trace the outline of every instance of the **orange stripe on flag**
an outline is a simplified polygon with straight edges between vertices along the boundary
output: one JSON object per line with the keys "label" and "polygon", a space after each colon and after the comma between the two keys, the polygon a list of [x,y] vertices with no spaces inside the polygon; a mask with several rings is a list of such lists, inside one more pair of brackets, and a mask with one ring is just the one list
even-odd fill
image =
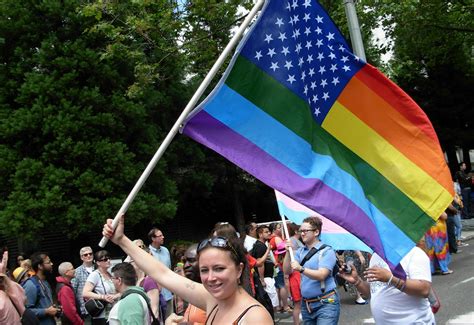
{"label": "orange stripe on flag", "polygon": [[[450,173],[445,162],[437,140],[435,141],[409,120],[386,101],[366,85],[359,77],[360,71],[348,84],[337,100],[355,115],[392,145],[410,160],[417,165],[449,191],[453,192],[453,184],[449,177]],[[412,101],[413,105],[417,105]]]}
{"label": "orange stripe on flag", "polygon": [[427,116],[414,100],[404,92],[401,88],[386,77],[374,67],[368,64],[367,64],[355,75],[359,79],[388,103],[397,111],[414,125],[417,125],[419,129],[435,142],[438,143],[439,141],[432,125]]}

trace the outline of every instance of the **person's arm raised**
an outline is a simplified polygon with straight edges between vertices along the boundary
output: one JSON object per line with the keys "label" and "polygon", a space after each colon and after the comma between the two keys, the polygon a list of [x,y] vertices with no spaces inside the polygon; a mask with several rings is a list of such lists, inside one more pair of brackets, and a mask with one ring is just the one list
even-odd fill
{"label": "person's arm raised", "polygon": [[204,287],[202,284],[190,280],[177,274],[168,268],[162,263],[133,243],[129,238],[124,235],[124,216],[121,217],[115,232],[112,226],[112,219],[108,219],[103,229],[103,235],[122,248],[125,253],[131,256],[141,270],[142,270],[157,282],[161,286],[166,288],[193,305],[203,310],[207,310],[207,305],[211,303],[215,304],[214,299]]}

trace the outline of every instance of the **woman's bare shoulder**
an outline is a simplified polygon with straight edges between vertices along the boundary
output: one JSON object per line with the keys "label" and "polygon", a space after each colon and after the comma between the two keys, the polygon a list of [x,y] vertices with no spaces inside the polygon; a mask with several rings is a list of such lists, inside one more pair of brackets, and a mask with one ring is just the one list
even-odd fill
{"label": "woman's bare shoulder", "polygon": [[243,318],[239,324],[244,325],[251,325],[255,324],[264,325],[270,325],[274,324],[274,323],[272,318],[266,309],[261,305],[257,305],[257,306],[250,308]]}

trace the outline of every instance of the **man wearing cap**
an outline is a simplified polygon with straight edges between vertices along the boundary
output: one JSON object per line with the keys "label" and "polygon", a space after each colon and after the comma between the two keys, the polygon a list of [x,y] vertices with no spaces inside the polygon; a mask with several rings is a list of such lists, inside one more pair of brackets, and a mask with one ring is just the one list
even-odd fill
{"label": "man wearing cap", "polygon": [[91,320],[85,308],[85,302],[83,298],[83,289],[85,284],[88,277],[95,269],[93,261],[93,252],[91,246],[87,246],[80,249],[80,257],[83,262],[84,263],[75,270],[75,277],[71,280],[71,284],[75,294],[76,298],[80,305],[79,312],[81,316],[85,321],[88,325],[91,321]]}
{"label": "man wearing cap", "polygon": [[70,262],[64,262],[59,265],[58,270],[60,276],[56,277],[57,284],[56,287],[56,291],[59,304],[62,306],[63,311],[63,315],[61,318],[63,324],[83,325],[84,323],[83,319],[80,317],[80,313],[78,309],[79,305],[76,299],[73,289],[71,285],[71,281],[75,276],[75,270],[73,266]]}

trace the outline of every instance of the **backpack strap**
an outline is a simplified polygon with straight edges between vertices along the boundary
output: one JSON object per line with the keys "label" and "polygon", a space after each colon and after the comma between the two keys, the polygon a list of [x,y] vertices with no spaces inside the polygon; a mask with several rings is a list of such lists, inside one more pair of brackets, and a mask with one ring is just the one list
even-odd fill
{"label": "backpack strap", "polygon": [[[320,264],[322,259],[322,251],[326,249],[331,247],[325,244],[322,244],[320,248],[317,249],[313,247],[310,250],[303,259],[300,264],[302,266],[312,257],[316,254],[316,253],[321,252],[318,257],[318,264]],[[320,280],[320,285],[322,293],[326,292],[325,291],[325,280],[321,281]],[[329,272],[331,272],[330,274],[332,275],[332,271]]]}
{"label": "backpack strap", "polygon": [[[330,249],[330,246],[323,244],[319,249],[318,251],[322,251],[321,252],[318,257],[318,268],[321,263],[322,257],[322,252],[324,249],[329,247]],[[324,293],[326,288],[325,287],[325,278],[324,280],[320,281],[321,292]],[[330,270],[330,274],[332,277],[332,270]]]}
{"label": "backpack strap", "polygon": [[39,300],[40,302],[41,294],[42,290],[40,286],[39,281],[36,276],[33,276],[29,278],[25,281],[30,281],[35,285],[37,292],[36,299],[34,305],[34,307],[38,306]]}
{"label": "backpack strap", "polygon": [[327,245],[323,244],[320,248],[316,249],[315,247],[312,247],[308,253],[307,253],[303,259],[300,264],[302,266],[314,255],[325,248],[328,247]]}
{"label": "backpack strap", "polygon": [[147,305],[148,310],[152,318],[153,319],[152,324],[159,324],[159,322],[157,318],[155,316],[152,310],[149,302],[149,298],[144,291],[138,290],[133,288],[129,288],[123,293],[120,299],[121,300],[131,294],[137,294],[141,296],[145,301]]}

